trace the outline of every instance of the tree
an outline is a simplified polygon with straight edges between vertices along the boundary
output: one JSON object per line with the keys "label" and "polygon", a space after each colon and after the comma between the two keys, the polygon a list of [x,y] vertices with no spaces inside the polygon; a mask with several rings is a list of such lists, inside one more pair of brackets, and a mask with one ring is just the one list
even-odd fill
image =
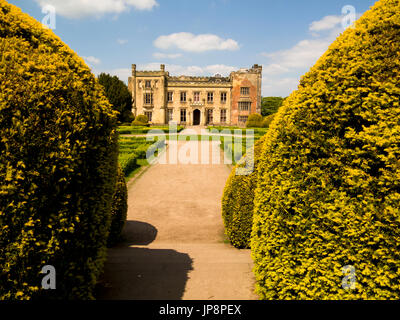
{"label": "tree", "polygon": [[108,74],[102,73],[98,77],[99,83],[104,87],[106,96],[113,107],[113,109],[119,112],[118,119],[121,122],[133,122],[133,115],[131,111],[132,107],[132,97],[125,83],[116,76],[112,76]]}
{"label": "tree", "polygon": [[262,100],[262,116],[267,116],[276,113],[281,106],[284,100],[284,98],[280,97],[263,97]]}

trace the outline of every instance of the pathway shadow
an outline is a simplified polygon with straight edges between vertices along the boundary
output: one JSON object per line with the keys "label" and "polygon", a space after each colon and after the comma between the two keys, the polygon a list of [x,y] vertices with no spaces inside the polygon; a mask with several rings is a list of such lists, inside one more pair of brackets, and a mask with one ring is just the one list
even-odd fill
{"label": "pathway shadow", "polygon": [[180,300],[183,296],[188,278],[188,274],[192,269],[192,260],[189,255],[169,249],[153,249],[129,247],[118,247],[108,251],[108,259],[106,263],[103,277],[96,291],[97,299],[104,300]]}
{"label": "pathway shadow", "polygon": [[144,246],[153,242],[157,236],[157,229],[153,226],[147,223],[136,221],[127,221],[124,227],[123,234],[124,241],[117,246],[108,250],[108,257],[104,268],[104,272],[96,289],[96,298],[102,300],[178,300],[182,299],[188,278],[188,274],[192,269],[192,260],[188,254],[178,252],[171,249],[150,249],[136,246]]}
{"label": "pathway shadow", "polygon": [[147,245],[151,243],[156,239],[158,231],[155,227],[150,224],[144,222],[134,221],[127,221],[125,224],[124,229],[122,234],[124,239],[123,245]]}

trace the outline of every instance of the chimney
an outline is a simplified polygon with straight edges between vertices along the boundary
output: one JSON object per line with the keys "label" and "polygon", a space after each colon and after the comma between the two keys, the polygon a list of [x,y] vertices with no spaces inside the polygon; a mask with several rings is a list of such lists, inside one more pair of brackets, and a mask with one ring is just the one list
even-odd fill
{"label": "chimney", "polygon": [[136,64],[132,64],[132,76],[135,76],[136,72]]}
{"label": "chimney", "polygon": [[160,67],[162,72],[165,72],[165,65],[163,64],[162,63]]}
{"label": "chimney", "polygon": [[262,72],[262,66],[257,64],[254,64],[253,69],[257,70],[258,72]]}

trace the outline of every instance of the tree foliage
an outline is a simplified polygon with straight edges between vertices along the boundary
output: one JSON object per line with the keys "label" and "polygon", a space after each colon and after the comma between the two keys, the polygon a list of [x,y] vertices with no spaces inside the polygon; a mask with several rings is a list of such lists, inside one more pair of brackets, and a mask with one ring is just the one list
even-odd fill
{"label": "tree foliage", "polygon": [[[257,183],[257,168],[260,158],[262,146],[264,142],[265,136],[256,142],[254,149],[250,149],[247,153],[233,169],[226,183],[222,200],[222,215],[225,227],[225,232],[233,246],[237,248],[250,248],[250,239],[253,219],[254,197],[255,190]],[[244,169],[250,163],[254,163],[253,170],[245,175],[241,175],[237,174],[238,168]]]}
{"label": "tree foliage", "polygon": [[119,165],[118,169],[118,173],[116,185],[116,189],[114,194],[111,213],[111,225],[108,240],[108,246],[112,246],[118,243],[121,239],[121,234],[127,218],[128,203],[127,205],[128,197],[128,192],[124,173],[121,167]]}
{"label": "tree foliage", "polygon": [[113,109],[119,113],[118,118],[119,122],[131,122],[134,120],[133,115],[131,111],[132,107],[132,98],[131,94],[128,89],[127,85],[116,76],[112,76],[108,74],[102,73],[98,76],[99,83],[104,87],[106,96],[110,102],[113,107]]}
{"label": "tree foliage", "polygon": [[277,112],[280,107],[281,107],[284,100],[284,98],[280,97],[263,97],[262,100],[262,109],[261,113],[263,117],[268,116]]}

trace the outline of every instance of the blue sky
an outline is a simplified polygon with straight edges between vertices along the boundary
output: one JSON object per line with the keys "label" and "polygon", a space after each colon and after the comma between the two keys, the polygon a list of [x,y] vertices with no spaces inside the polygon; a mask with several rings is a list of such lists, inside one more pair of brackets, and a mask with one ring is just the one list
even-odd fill
{"label": "blue sky", "polygon": [[41,8],[47,4],[53,5],[56,11],[55,32],[63,41],[84,58],[95,74],[106,72],[117,75],[126,82],[130,72],[131,63],[136,63],[139,69],[151,69],[158,70],[161,63],[166,64],[166,68],[173,76],[182,74],[205,76],[217,73],[228,75],[232,70],[251,67],[255,63],[263,65],[263,96],[288,96],[297,86],[300,78],[317,60],[330,44],[343,30],[353,13],[349,11],[342,13],[343,6],[353,6],[357,18],[374,4],[375,0],[246,0],[66,0],[7,0],[41,22],[46,15]]}

